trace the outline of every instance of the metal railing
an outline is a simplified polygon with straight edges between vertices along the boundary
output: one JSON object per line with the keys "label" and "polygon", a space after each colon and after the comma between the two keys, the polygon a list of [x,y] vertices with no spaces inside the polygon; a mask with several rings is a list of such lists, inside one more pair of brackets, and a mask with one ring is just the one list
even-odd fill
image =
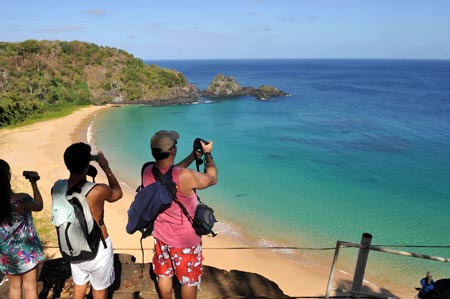
{"label": "metal railing", "polygon": [[[331,268],[325,297],[326,299],[330,298],[330,294],[332,287],[332,283],[334,278],[334,274],[336,270],[336,265],[339,255],[339,251],[341,247],[354,247],[359,248],[358,258],[356,264],[352,286],[352,290],[349,292],[353,298],[358,298],[362,296],[366,297],[381,298],[390,298],[386,296],[374,295],[361,292],[362,283],[364,278],[364,274],[367,261],[370,250],[387,253],[411,257],[432,260],[442,262],[450,263],[450,258],[438,257],[405,251],[395,250],[384,247],[371,245],[372,235],[368,233],[363,233],[360,244],[341,241],[337,241],[336,247]],[[443,248],[448,246],[439,246]]]}

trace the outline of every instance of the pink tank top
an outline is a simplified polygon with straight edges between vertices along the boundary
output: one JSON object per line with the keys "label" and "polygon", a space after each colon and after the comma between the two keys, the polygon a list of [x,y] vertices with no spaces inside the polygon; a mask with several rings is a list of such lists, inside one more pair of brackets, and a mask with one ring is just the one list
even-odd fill
{"label": "pink tank top", "polygon": [[[201,237],[197,235],[192,227],[192,224],[184,214],[179,205],[173,201],[170,207],[160,214],[157,217],[154,224],[153,236],[170,246],[182,248],[189,247],[199,244],[201,240]],[[195,212],[198,202],[195,192],[190,196],[186,196],[177,189],[176,197],[185,207],[191,217],[194,217]],[[148,166],[144,171],[143,178],[143,183],[144,187],[154,182],[155,180],[152,173],[152,166]],[[179,180],[180,168],[174,166],[172,173],[173,180],[178,188],[179,184]],[[170,169],[168,168],[160,169],[163,175]]]}

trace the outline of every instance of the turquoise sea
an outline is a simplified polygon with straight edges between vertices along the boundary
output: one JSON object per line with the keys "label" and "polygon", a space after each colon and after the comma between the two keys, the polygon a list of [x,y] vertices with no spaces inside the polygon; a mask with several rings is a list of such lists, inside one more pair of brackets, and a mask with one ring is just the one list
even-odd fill
{"label": "turquoise sea", "polygon": [[[180,134],[178,156],[183,159],[192,149],[192,142],[197,137],[215,141],[213,152],[219,173],[219,181],[216,186],[200,192],[201,198],[215,209],[219,220],[217,231],[241,240],[250,246],[280,246],[318,248],[334,247],[337,240],[359,243],[363,232],[373,234],[372,245],[450,246],[450,61],[416,60],[175,60],[171,61],[145,61],[183,72],[191,83],[204,90],[217,73],[233,76],[242,86],[273,85],[291,94],[287,97],[279,97],[269,101],[262,101],[249,97],[230,99],[201,99],[197,104],[161,107],[129,106],[109,110],[95,118],[94,141],[96,148],[103,149],[122,180],[134,188],[138,183],[141,164],[150,159],[149,139],[154,132],[161,129],[177,130]],[[450,264],[375,252],[371,252],[366,273],[374,278],[395,279],[399,284],[414,287],[426,271],[433,271],[435,279],[450,277]],[[281,253],[302,263],[308,263],[315,259],[331,264],[334,250],[288,249]],[[357,249],[342,249],[338,267],[349,272],[353,272]],[[406,248],[395,246],[390,248],[450,258],[450,248]]]}

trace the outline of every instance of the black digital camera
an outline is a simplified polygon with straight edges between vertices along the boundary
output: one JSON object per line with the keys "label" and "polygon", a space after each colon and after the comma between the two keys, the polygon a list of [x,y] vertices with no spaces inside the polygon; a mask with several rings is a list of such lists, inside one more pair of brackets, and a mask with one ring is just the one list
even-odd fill
{"label": "black digital camera", "polygon": [[193,146],[193,150],[196,152],[203,154],[203,149],[201,144],[200,141],[203,141],[204,144],[208,144],[210,143],[200,138],[196,138],[194,141]]}
{"label": "black digital camera", "polygon": [[23,175],[27,180],[31,180],[38,181],[40,178],[39,174],[35,171],[23,171]]}
{"label": "black digital camera", "polygon": [[90,157],[90,161],[93,161],[98,162],[98,155],[96,154],[91,154]]}

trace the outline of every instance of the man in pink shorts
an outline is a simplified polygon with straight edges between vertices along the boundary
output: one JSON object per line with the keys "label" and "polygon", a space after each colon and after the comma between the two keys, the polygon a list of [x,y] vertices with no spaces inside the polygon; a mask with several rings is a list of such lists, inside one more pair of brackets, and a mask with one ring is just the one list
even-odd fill
{"label": "man in pink shorts", "polygon": [[[161,299],[168,299],[172,297],[173,285],[173,276],[175,275],[181,285],[181,299],[191,299],[196,298],[197,290],[201,280],[202,270],[202,249],[201,236],[197,235],[190,222],[177,203],[172,202],[171,206],[159,215],[154,222],[153,234],[155,244],[153,262],[153,270],[158,279],[159,294]],[[202,149],[205,156],[205,173],[198,172],[187,168],[173,167],[177,151],[177,141],[180,135],[174,131],[158,131],[151,138],[150,143],[152,154],[156,161],[156,167],[164,174],[173,166],[172,177],[177,187],[176,197],[183,204],[190,215],[194,216],[198,201],[194,189],[204,189],[217,183],[217,170],[211,154],[213,142],[209,140],[207,144],[201,141]],[[152,164],[144,169],[143,178],[144,187],[155,181],[152,171]],[[193,153],[177,165],[182,166],[187,166],[196,158],[197,152]]]}

